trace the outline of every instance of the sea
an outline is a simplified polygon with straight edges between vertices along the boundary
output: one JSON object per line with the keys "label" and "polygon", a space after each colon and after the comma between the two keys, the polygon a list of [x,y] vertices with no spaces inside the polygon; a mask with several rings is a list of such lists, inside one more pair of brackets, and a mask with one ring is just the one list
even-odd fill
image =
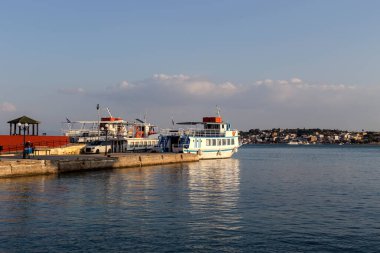
{"label": "sea", "polygon": [[380,252],[380,147],[357,145],[310,145],[306,146],[274,145],[245,145],[230,159],[208,160],[192,163],[65,174],[4,179],[0,179],[0,252]]}

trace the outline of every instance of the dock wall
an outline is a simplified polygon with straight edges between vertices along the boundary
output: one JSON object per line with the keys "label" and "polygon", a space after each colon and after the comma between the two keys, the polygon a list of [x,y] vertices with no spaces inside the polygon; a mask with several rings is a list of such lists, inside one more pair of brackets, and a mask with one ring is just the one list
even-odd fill
{"label": "dock wall", "polygon": [[174,154],[170,153],[166,154],[156,153],[158,154],[127,154],[123,155],[102,157],[98,156],[91,157],[85,156],[71,157],[67,156],[59,159],[49,159],[47,155],[45,160],[22,159],[14,160],[4,159],[0,161],[0,178],[9,177],[25,176],[49,174],[55,174],[78,171],[88,171],[104,169],[111,169],[157,165],[174,163],[191,162],[199,161],[199,157],[197,155],[189,154]]}

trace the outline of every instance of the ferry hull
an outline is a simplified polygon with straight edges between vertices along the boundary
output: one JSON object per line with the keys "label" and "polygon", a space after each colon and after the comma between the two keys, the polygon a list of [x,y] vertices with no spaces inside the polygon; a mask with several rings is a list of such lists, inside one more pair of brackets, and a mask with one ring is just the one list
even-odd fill
{"label": "ferry hull", "polygon": [[237,150],[235,147],[234,149],[220,150],[197,150],[199,151],[193,150],[184,150],[184,154],[185,153],[197,154],[199,157],[199,159],[221,159],[233,157],[231,156],[238,151]]}

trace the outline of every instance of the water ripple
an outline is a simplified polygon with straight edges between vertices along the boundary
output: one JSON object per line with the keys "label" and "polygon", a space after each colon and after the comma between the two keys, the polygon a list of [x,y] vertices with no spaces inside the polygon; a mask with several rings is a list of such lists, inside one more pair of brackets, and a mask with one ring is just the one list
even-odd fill
{"label": "water ripple", "polygon": [[254,146],[242,149],[234,159],[208,160],[195,163],[84,173],[0,180],[0,252],[59,252],[66,251],[81,252],[85,251],[130,252],[376,252],[380,247],[380,171],[380,148],[368,147],[349,148],[317,147],[293,148],[277,146]]}

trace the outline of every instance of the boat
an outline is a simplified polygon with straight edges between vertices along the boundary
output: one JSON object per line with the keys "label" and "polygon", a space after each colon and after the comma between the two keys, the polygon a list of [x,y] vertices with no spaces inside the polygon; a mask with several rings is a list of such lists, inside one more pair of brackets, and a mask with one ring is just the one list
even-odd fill
{"label": "boat", "polygon": [[197,126],[194,128],[181,129],[175,130],[171,129],[162,131],[159,137],[158,149],[160,152],[189,153],[198,155],[200,159],[209,159],[228,158],[238,151],[239,145],[239,131],[235,129],[232,129],[230,124],[223,121],[218,112],[218,116],[214,117],[203,117],[202,122],[181,122],[176,124],[181,125]]}
{"label": "boat", "polygon": [[71,121],[67,119],[65,131],[63,130],[64,135],[70,137],[70,142],[75,143],[86,143],[86,146],[82,149],[82,153],[90,153],[133,152],[145,152],[153,150],[158,145],[158,135],[155,130],[155,126],[147,122],[139,119],[130,122],[126,121],[119,117],[113,117],[108,108],[106,108],[109,115],[105,117],[99,117],[99,120],[89,121]]}
{"label": "boat", "polygon": [[62,132],[64,136],[68,136],[71,143],[86,143],[96,141],[105,141],[106,137],[113,137],[122,135],[126,135],[128,131],[127,126],[129,123],[121,118],[112,116],[109,109],[105,108],[109,115],[105,116],[98,115],[98,120],[72,121],[66,118],[66,122],[63,122],[64,127],[62,128]]}
{"label": "boat", "polygon": [[128,123],[128,130],[126,135],[117,135],[111,139],[111,151],[115,153],[128,152],[154,152],[158,144],[158,136],[159,136],[156,132],[155,128],[156,126],[142,120],[136,119],[139,122]]}
{"label": "boat", "polygon": [[303,140],[295,139],[297,140],[292,140],[287,143],[289,145],[310,145],[310,144],[307,140]]}
{"label": "boat", "polygon": [[[127,130],[123,134],[115,135],[108,136],[108,134],[105,135],[105,139],[92,141],[86,144],[81,153],[89,154],[110,153],[140,152],[148,152],[152,151],[157,147],[158,141],[158,136],[154,129],[155,126],[149,123],[145,122],[135,122],[131,123],[127,123],[125,126]],[[104,136],[104,130],[102,130],[102,136]]]}

